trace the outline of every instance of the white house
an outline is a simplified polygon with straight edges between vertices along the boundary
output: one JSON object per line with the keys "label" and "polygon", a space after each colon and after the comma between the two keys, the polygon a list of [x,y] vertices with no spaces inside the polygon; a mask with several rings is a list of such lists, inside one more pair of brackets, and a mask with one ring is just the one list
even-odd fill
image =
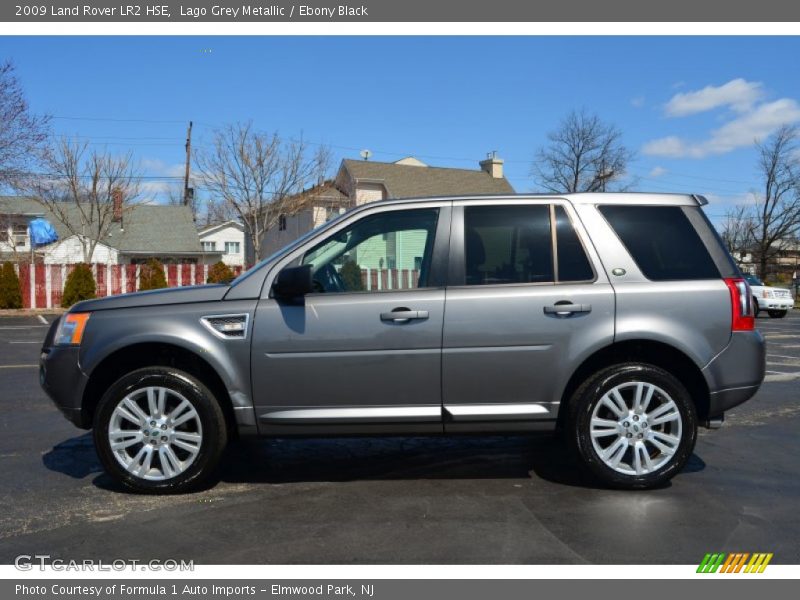
{"label": "white house", "polygon": [[203,251],[211,253],[222,252],[222,261],[229,266],[244,266],[245,238],[244,226],[239,222],[231,220],[220,224],[209,226],[199,230],[198,234]]}

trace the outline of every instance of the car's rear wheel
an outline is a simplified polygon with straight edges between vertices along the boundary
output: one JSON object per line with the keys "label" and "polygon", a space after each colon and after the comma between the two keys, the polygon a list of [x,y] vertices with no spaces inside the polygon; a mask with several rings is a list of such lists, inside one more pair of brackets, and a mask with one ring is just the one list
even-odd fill
{"label": "car's rear wheel", "polygon": [[682,470],[692,453],[697,436],[697,419],[694,405],[689,394],[680,381],[663,369],[646,363],[626,363],[607,368],[596,373],[577,389],[571,400],[568,432],[569,440],[582,462],[596,478],[607,486],[630,489],[654,487],[664,483]]}
{"label": "car's rear wheel", "polygon": [[177,493],[191,490],[201,485],[213,473],[227,441],[227,432],[223,413],[216,399],[204,384],[185,372],[169,367],[150,367],[130,372],[112,385],[100,400],[94,419],[94,439],[98,454],[106,470],[124,485],[137,491],[152,493]]}
{"label": "car's rear wheel", "polygon": [[760,309],[757,298],[754,296],[752,299],[753,307],[753,311],[754,317],[756,317],[757,318],[760,312]]}
{"label": "car's rear wheel", "polygon": [[788,311],[786,310],[769,310],[768,313],[771,318],[782,318],[786,316]]}

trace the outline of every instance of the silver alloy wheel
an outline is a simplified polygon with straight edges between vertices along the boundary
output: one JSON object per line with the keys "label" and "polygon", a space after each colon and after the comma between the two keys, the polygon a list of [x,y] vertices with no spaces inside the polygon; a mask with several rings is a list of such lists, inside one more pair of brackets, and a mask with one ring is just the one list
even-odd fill
{"label": "silver alloy wheel", "polygon": [[676,403],[662,388],[646,382],[628,382],[616,386],[604,394],[593,410],[590,425],[590,434],[595,452],[605,465],[620,473],[637,476],[653,473],[668,463],[677,451],[682,438],[682,419]]}
{"label": "silver alloy wheel", "polygon": [[123,468],[132,475],[145,480],[160,481],[171,479],[186,471],[196,459],[202,444],[202,427],[198,413],[190,401],[176,391],[163,387],[147,387],[133,391],[122,399],[114,409],[108,427],[108,439],[112,453]]}

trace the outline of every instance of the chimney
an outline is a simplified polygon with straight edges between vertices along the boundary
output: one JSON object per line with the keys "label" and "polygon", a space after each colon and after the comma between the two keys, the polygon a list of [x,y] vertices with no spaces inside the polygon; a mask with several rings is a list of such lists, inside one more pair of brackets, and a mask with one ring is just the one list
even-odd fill
{"label": "chimney", "polygon": [[479,163],[481,169],[491,175],[492,178],[503,178],[503,168],[504,160],[497,157],[497,151],[493,151],[487,154],[487,158]]}
{"label": "chimney", "polygon": [[117,189],[112,190],[113,214],[113,222],[122,222],[123,204],[123,198],[121,190]]}

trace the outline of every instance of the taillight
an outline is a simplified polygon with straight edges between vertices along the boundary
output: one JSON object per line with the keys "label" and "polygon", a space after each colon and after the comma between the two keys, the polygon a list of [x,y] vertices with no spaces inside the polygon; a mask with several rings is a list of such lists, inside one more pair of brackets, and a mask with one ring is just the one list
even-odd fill
{"label": "taillight", "polygon": [[752,331],[755,327],[755,322],[752,303],[752,296],[747,281],[741,278],[727,278],[724,280],[730,291],[732,310],[732,316],[731,331]]}

